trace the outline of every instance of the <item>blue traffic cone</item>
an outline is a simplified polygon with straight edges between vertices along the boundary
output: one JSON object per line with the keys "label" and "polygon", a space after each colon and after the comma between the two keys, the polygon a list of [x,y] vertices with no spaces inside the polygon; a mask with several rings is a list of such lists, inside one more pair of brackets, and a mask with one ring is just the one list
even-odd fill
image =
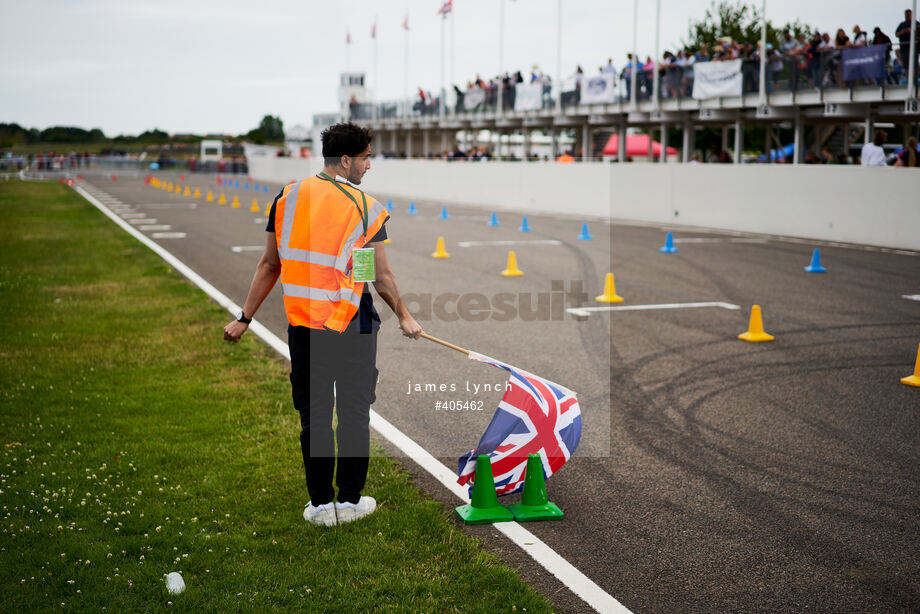
{"label": "blue traffic cone", "polygon": [[674,246],[673,234],[671,232],[667,232],[666,238],[665,245],[658,249],[663,253],[676,253],[680,250]]}
{"label": "blue traffic cone", "polygon": [[449,215],[448,215],[446,206],[443,206],[442,209],[439,219],[445,220],[449,219]]}
{"label": "blue traffic cone", "polygon": [[241,187],[240,184],[241,183],[237,180],[235,183],[235,188],[237,188],[237,189]]}
{"label": "blue traffic cone", "polygon": [[259,185],[258,183],[254,183],[253,186],[253,190],[255,191],[259,191]]}
{"label": "blue traffic cone", "polygon": [[418,212],[415,205],[414,201],[411,201],[410,204],[408,211],[408,214],[417,214]]}
{"label": "blue traffic cone", "polygon": [[499,225],[499,221],[498,221],[496,212],[492,212],[491,217],[488,223],[489,226],[497,226]]}
{"label": "blue traffic cone", "polygon": [[810,273],[826,273],[827,269],[821,265],[820,253],[819,249],[815,248],[813,252],[810,265],[804,268],[804,271]]}
{"label": "blue traffic cone", "polygon": [[528,224],[528,220],[527,216],[523,216],[522,221],[522,223],[518,230],[522,232],[530,232],[531,230]]}
{"label": "blue traffic cone", "polygon": [[591,240],[594,238],[590,234],[588,229],[588,225],[585,221],[582,226],[581,232],[577,238],[577,239],[582,240]]}
{"label": "blue traffic cone", "polygon": [[392,211],[393,209],[392,199],[388,199],[387,203],[386,208],[388,211]]}
{"label": "blue traffic cone", "polygon": [[264,184],[263,187],[263,193],[269,193],[269,189],[267,185],[268,184]]}
{"label": "blue traffic cone", "polygon": [[244,185],[244,189],[248,190],[250,189],[250,185],[247,181]]}

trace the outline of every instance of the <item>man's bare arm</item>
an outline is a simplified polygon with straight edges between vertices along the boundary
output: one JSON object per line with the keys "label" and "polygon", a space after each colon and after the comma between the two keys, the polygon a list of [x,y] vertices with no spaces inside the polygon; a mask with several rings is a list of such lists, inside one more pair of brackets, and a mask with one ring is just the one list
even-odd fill
{"label": "man's bare arm", "polygon": [[373,283],[377,293],[388,305],[396,315],[399,321],[399,326],[405,335],[416,340],[423,331],[406,307],[399,294],[394,273],[389,265],[384,244],[380,242],[374,242],[367,245],[374,248],[375,259],[376,279]]}
{"label": "man's bare arm", "polygon": [[[243,309],[245,317],[252,319],[257,311],[276,283],[281,271],[281,265],[276,243],[275,233],[267,233],[266,247],[255,272]],[[234,320],[225,327],[223,337],[226,341],[238,342],[243,333],[248,329],[248,324]]]}

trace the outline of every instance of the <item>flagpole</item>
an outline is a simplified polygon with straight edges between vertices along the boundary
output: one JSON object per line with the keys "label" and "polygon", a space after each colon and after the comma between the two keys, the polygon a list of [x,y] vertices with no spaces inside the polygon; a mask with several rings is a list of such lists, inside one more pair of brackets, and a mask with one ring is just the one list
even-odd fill
{"label": "flagpole", "polygon": [[445,106],[445,28],[446,16],[441,16],[440,41],[440,83],[439,106],[439,116],[443,118]]}
{"label": "flagpole", "polygon": [[408,48],[409,44],[408,13],[404,22],[405,40],[405,55],[404,78],[404,117],[408,117],[410,108],[409,85],[408,73],[409,69],[409,52]]}
{"label": "flagpole", "polygon": [[500,117],[503,113],[504,82],[502,78],[504,67],[504,34],[505,12],[505,0],[500,0],[499,31],[499,50],[498,59],[499,63],[498,80],[498,94],[497,113]]}
{"label": "flagpole", "polygon": [[420,336],[428,340],[439,344],[467,355],[470,355],[470,351],[445,341],[427,334],[423,332]]}
{"label": "flagpole", "polygon": [[[637,108],[637,102],[638,98],[637,93],[638,62],[637,45],[638,13],[638,0],[634,0],[633,31],[633,43],[632,60],[630,70],[630,102],[633,109]],[[620,146],[625,148],[625,143]]]}
{"label": "flagpole", "polygon": [[563,83],[562,82],[561,52],[562,26],[562,0],[557,0],[557,112],[561,113],[561,100]]}
{"label": "flagpole", "polygon": [[378,53],[377,28],[377,19],[375,16],[374,29],[374,82],[373,111],[372,116],[375,121],[378,119],[379,91]]}
{"label": "flagpole", "polygon": [[[454,70],[455,66],[454,60],[455,40],[455,28],[454,26],[455,22],[454,9],[452,8],[450,15],[450,81],[452,88],[455,83],[455,74]],[[456,103],[452,108],[456,109]]]}

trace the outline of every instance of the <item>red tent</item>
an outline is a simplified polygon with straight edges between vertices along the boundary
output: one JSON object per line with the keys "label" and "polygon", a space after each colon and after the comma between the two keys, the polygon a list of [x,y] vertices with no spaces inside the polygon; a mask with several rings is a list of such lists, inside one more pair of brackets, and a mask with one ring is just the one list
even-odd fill
{"label": "red tent", "polygon": [[[633,135],[627,135],[626,142],[626,150],[627,156],[636,158],[648,156],[649,147],[649,135],[645,134],[637,134]],[[604,156],[618,156],[619,135],[615,133],[609,139],[603,151]],[[652,141],[652,155],[657,158],[661,156],[661,144],[657,141]],[[668,156],[675,156],[679,153],[674,147],[668,147],[667,152]]]}

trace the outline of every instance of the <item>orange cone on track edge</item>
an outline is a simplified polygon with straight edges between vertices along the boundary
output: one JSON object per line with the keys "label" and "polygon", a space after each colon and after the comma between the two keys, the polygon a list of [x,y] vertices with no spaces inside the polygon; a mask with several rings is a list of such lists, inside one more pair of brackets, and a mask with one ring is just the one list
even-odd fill
{"label": "orange cone on track edge", "polygon": [[918,347],[918,352],[913,374],[913,375],[906,377],[900,379],[901,383],[909,386],[916,387],[920,388],[920,347]]}

